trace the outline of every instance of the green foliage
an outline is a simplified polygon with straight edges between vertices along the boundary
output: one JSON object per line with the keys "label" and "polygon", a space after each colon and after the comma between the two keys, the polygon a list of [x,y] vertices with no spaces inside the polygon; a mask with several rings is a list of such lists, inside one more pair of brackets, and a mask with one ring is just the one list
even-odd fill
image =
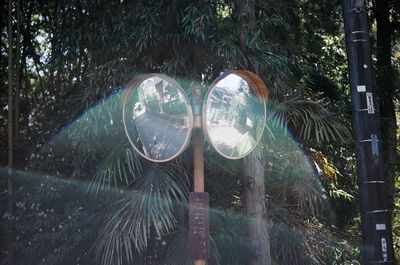
{"label": "green foliage", "polygon": [[303,141],[316,141],[316,143],[327,142],[332,142],[336,141],[343,142],[350,138],[351,134],[349,130],[348,124],[342,122],[343,118],[328,110],[328,103],[320,100],[303,99],[298,93],[293,95],[284,97],[282,101],[269,102],[271,125],[275,126],[287,127],[293,130],[299,137]]}
{"label": "green foliage", "polygon": [[174,229],[177,221],[174,215],[174,202],[185,203],[188,196],[187,185],[187,177],[185,172],[176,167],[165,167],[155,166],[144,173],[142,177],[137,179],[134,184],[135,190],[114,204],[106,218],[96,249],[96,255],[101,259],[103,264],[111,264],[113,260],[116,260],[116,264],[123,264],[123,259],[131,263],[134,259],[134,250],[142,254],[148,246],[150,240],[159,240]]}
{"label": "green foliage", "polygon": [[[96,237],[97,231],[92,227],[99,225],[98,211],[105,206],[110,197],[103,194],[101,200],[88,196],[85,192],[85,187],[81,183],[62,180],[47,175],[33,175],[26,172],[13,171],[12,175],[14,187],[14,193],[12,198],[15,203],[14,210],[10,212],[3,206],[1,211],[2,221],[2,237],[6,231],[14,231],[12,240],[15,244],[14,252],[19,254],[15,256],[14,264],[26,264],[28,261],[33,264],[76,264],[79,260],[81,264],[91,264],[90,246]],[[0,187],[6,186],[8,172],[1,170]],[[0,197],[1,204],[5,205],[7,201],[7,191],[2,189]],[[4,258],[7,248],[3,247],[1,253]],[[8,264],[6,259],[1,258],[0,264]]]}
{"label": "green foliage", "polygon": [[248,241],[246,232],[250,219],[249,217],[233,210],[213,209],[210,214],[210,229],[212,238],[218,253],[219,262],[212,262],[213,265],[228,263],[230,264],[237,265],[246,263],[249,259],[257,255],[257,249]]}
{"label": "green foliage", "polygon": [[[23,1],[22,30],[22,77],[20,132],[16,150],[16,167],[49,174],[57,177],[92,182],[86,187],[65,181],[56,184],[48,178],[33,179],[29,185],[18,178],[14,186],[24,188],[15,193],[15,212],[11,215],[2,212],[7,228],[15,221],[16,225],[18,264],[34,263],[61,264],[93,264],[93,247],[101,264],[191,264],[187,250],[187,194],[192,185],[183,166],[190,168],[191,158],[188,150],[183,159],[155,166],[143,160],[130,146],[125,136],[121,119],[121,87],[140,73],[159,72],[172,75],[187,91],[193,83],[201,83],[203,88],[224,70],[242,68],[257,71],[270,89],[267,132],[261,142],[265,167],[267,219],[270,230],[272,256],[274,264],[357,264],[359,233],[357,229],[355,162],[349,128],[349,101],[340,3],[336,1],[287,0],[283,1],[255,1],[254,23],[240,10],[239,1],[228,0],[216,1],[146,1],[62,0],[58,1]],[[240,178],[242,161],[230,161],[220,157],[207,145],[206,156],[206,189],[210,194],[211,206],[212,264],[244,264],[257,255],[257,250],[247,240],[248,216],[243,215],[242,195],[246,181]],[[6,165],[6,115],[8,110],[4,92],[0,90],[0,124],[1,164]],[[6,44],[5,19],[2,15],[0,81],[3,88],[6,84]],[[177,113],[181,102],[162,106],[168,113]],[[397,197],[393,231],[399,234]],[[1,194],[1,206],[6,205],[6,191]],[[87,190],[93,192],[93,198],[83,193]],[[395,237],[395,246],[399,249],[399,242]]]}

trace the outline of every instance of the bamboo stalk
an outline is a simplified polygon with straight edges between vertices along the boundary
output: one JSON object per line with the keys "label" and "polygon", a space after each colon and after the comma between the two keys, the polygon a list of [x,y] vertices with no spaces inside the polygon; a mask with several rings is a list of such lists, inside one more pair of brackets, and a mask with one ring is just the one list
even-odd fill
{"label": "bamboo stalk", "polygon": [[[13,109],[13,59],[12,55],[13,51],[13,36],[12,13],[12,0],[9,0],[8,3],[8,65],[8,118],[7,122],[8,126],[8,211],[11,217],[13,210],[13,202],[12,198],[13,192],[12,174],[13,160],[13,136],[14,132]],[[8,264],[13,264],[13,254],[14,246],[13,229],[8,230]]]}

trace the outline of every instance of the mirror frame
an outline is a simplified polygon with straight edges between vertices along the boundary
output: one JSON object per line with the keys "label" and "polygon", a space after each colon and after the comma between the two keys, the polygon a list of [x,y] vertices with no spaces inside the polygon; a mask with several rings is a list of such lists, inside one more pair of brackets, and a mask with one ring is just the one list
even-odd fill
{"label": "mirror frame", "polygon": [[[191,105],[182,87],[172,78],[164,74],[154,73],[150,74],[144,74],[132,79],[126,86],[123,91],[124,91],[122,96],[123,100],[122,105],[122,120],[125,132],[126,135],[131,145],[141,156],[150,161],[159,163],[171,161],[181,154],[187,147],[190,141],[193,129],[193,114]],[[184,142],[176,154],[166,159],[159,160],[151,158],[142,153],[134,144],[128,132],[125,119],[125,109],[127,101],[132,92],[138,89],[141,84],[146,80],[153,77],[157,77],[165,81],[174,86],[183,97],[189,121],[188,122],[188,131],[185,138]]]}
{"label": "mirror frame", "polygon": [[[266,86],[259,76],[258,76],[252,72],[245,70],[233,70],[222,73],[219,77],[215,79],[209,87],[203,102],[202,118],[203,130],[206,137],[211,146],[221,155],[226,158],[233,160],[241,159],[251,153],[258,144],[262,137],[265,127],[267,115],[268,88]],[[216,84],[231,74],[234,74],[240,77],[246,81],[251,89],[257,97],[262,98],[264,109],[264,120],[262,128],[260,135],[254,144],[249,151],[240,156],[236,157],[229,156],[220,151],[213,143],[208,130],[207,121],[206,108],[208,99]]]}

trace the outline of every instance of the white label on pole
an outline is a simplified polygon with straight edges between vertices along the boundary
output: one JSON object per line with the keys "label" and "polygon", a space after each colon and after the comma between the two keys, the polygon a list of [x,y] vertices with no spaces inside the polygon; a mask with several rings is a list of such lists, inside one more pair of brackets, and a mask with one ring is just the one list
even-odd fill
{"label": "white label on pole", "polygon": [[371,137],[371,141],[372,155],[374,156],[378,156],[379,154],[379,149],[378,138],[376,134],[372,134]]}
{"label": "white label on pole", "polygon": [[381,240],[382,253],[383,261],[387,261],[387,256],[388,258],[387,251],[387,244],[386,239],[382,237]]}
{"label": "white label on pole", "polygon": [[377,231],[381,230],[380,231],[385,230],[386,230],[386,225],[384,224],[376,224],[376,230],[379,230]]}
{"label": "white label on pole", "polygon": [[357,85],[357,91],[360,92],[366,92],[366,86],[364,85]]}
{"label": "white label on pole", "polygon": [[373,98],[373,94],[371,93],[366,93],[367,106],[368,114],[374,114],[374,109]]}

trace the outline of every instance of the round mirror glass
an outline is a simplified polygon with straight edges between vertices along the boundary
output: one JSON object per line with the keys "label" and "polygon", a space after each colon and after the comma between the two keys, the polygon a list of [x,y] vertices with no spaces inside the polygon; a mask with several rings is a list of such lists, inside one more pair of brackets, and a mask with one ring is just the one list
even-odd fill
{"label": "round mirror glass", "polygon": [[266,106],[267,90],[260,78],[248,71],[233,71],[225,73],[215,80],[211,86],[207,95],[203,110],[203,122],[206,134],[211,144],[216,150],[220,154],[230,159],[238,159],[245,156],[251,152],[261,138],[265,126],[266,114]]}
{"label": "round mirror glass", "polygon": [[164,75],[158,74],[151,74],[139,77],[134,80],[127,86],[127,90],[123,104],[123,122],[126,134],[133,147],[143,156],[147,159],[156,162],[164,162],[172,159],[179,155],[185,148],[188,144],[191,133],[192,125],[192,112],[182,88],[176,81]]}

